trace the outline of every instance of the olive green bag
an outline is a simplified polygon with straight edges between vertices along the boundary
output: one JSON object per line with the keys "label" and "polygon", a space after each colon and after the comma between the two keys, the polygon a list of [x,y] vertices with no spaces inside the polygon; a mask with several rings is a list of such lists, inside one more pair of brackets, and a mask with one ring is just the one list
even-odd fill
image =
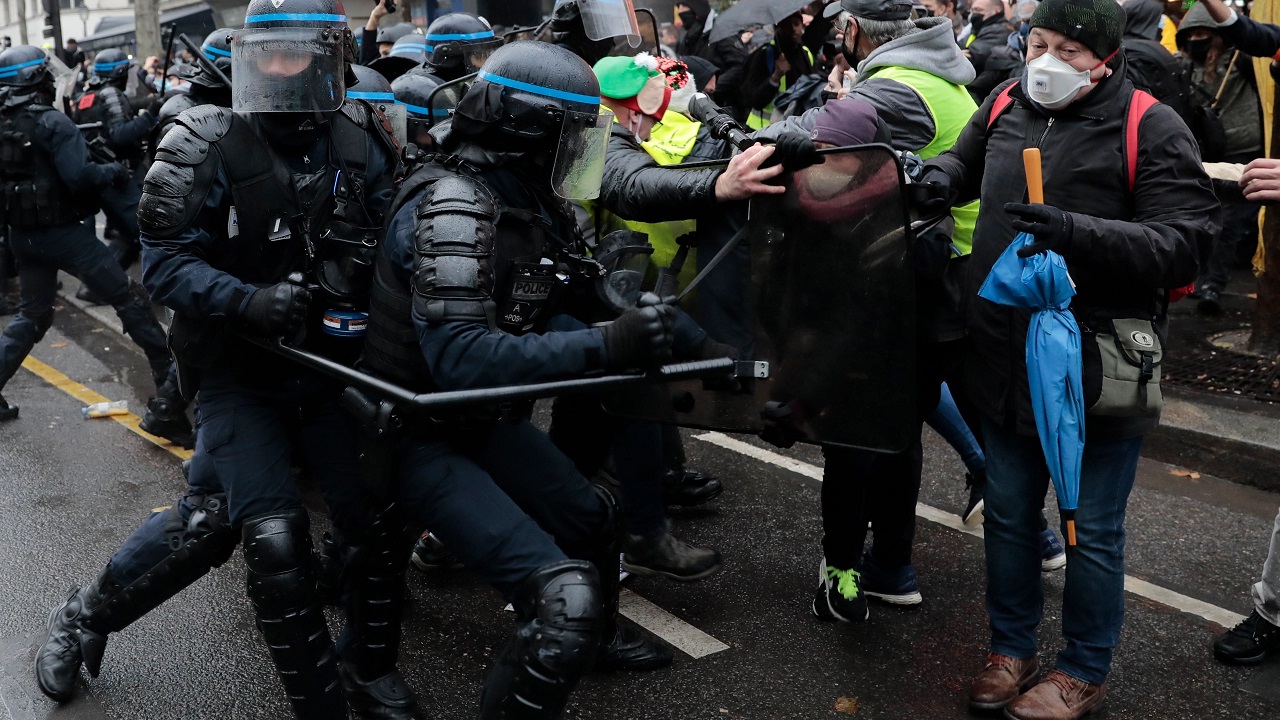
{"label": "olive green bag", "polygon": [[1160,384],[1163,343],[1152,321],[1139,318],[1115,318],[1099,323],[1100,327],[1084,337],[1085,360],[1084,364],[1086,404],[1093,395],[1090,390],[1097,388],[1097,398],[1087,409],[1088,414],[1111,417],[1157,417],[1163,404]]}

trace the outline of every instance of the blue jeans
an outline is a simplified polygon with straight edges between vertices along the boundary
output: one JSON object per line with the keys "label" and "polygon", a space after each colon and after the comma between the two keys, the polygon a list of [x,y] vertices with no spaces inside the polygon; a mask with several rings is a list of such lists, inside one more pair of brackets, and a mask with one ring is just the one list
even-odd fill
{"label": "blue jeans", "polygon": [[976,477],[985,472],[986,462],[982,449],[962,415],[947,384],[942,383],[940,400],[936,408],[926,420],[927,424],[946,440],[959,455],[968,472]]}
{"label": "blue jeans", "polygon": [[[1095,685],[1104,682],[1110,670],[1113,650],[1119,639],[1124,613],[1124,522],[1128,497],[1134,484],[1142,437],[1116,441],[1087,443],[1084,449],[1076,523],[1077,546],[1069,551],[1063,602],[1062,632],[1067,645],[1058,655],[1056,667],[1071,676]],[[1037,654],[1037,628],[1043,616],[1043,592],[1041,576],[1040,515],[1050,479],[1038,438],[1013,435],[984,416],[981,424],[987,455],[986,509],[984,526],[987,574],[986,604],[992,635],[990,651],[1023,660]]]}

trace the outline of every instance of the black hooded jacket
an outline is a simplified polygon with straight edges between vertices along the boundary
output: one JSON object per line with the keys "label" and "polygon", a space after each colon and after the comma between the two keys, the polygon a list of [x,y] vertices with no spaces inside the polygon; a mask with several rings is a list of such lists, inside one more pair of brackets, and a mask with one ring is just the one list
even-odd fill
{"label": "black hooded jacket", "polygon": [[[1221,225],[1219,207],[1203,169],[1191,133],[1171,109],[1159,103],[1148,110],[1139,123],[1136,181],[1130,192],[1123,143],[1126,114],[1134,89],[1120,60],[1112,62],[1113,73],[1081,99],[1051,114],[1032,105],[1017,86],[1010,92],[1013,101],[989,132],[987,124],[996,94],[987,99],[950,150],[927,163],[946,172],[961,202],[982,199],[965,288],[971,352],[965,364],[965,387],[978,411],[1007,429],[1030,437],[1036,433],[1026,369],[1026,335],[1031,312],[994,304],[976,295],[997,259],[1017,234],[1004,204],[1028,202],[1021,150],[1032,146],[1042,149],[1046,203],[1072,214],[1074,249],[1065,256],[1077,293],[1070,307],[1084,327],[1100,312],[1115,316],[1155,318],[1161,332],[1165,323],[1164,292],[1193,282],[1198,270],[1198,246],[1210,242]],[[1155,428],[1157,418],[1110,418],[1089,416],[1086,427],[1089,439],[1111,440],[1136,436]],[[1090,403],[1090,385],[1098,379],[1085,376],[1086,408]]]}

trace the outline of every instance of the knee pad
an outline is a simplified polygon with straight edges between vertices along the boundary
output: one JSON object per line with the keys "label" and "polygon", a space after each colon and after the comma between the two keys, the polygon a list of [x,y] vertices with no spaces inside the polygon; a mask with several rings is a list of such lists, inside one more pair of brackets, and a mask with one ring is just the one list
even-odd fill
{"label": "knee pad", "polygon": [[225,493],[205,495],[189,495],[184,499],[193,509],[185,519],[177,506],[169,509],[164,528],[171,551],[177,552],[189,546],[192,554],[213,567],[219,567],[229,559],[239,540],[230,522]]}
{"label": "knee pad", "polygon": [[576,559],[541,567],[526,581],[525,602],[517,603],[517,610],[526,618],[517,632],[517,642],[523,646],[520,657],[539,664],[543,670],[560,679],[575,679],[590,667],[603,621],[599,579],[596,569],[590,564]]}
{"label": "knee pad", "polygon": [[314,601],[315,580],[312,565],[312,544],[309,534],[309,518],[305,510],[300,508],[258,515],[244,521],[242,529],[243,553],[247,569],[247,590],[259,614],[275,616],[297,611]]}

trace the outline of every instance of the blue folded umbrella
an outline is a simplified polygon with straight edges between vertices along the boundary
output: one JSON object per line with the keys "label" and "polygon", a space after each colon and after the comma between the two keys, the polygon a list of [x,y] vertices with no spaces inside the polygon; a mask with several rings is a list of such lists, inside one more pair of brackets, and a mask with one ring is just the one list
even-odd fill
{"label": "blue folded umbrella", "polygon": [[1033,310],[1026,341],[1026,362],[1034,416],[1043,451],[1067,528],[1068,545],[1075,545],[1074,515],[1078,504],[1081,464],[1085,440],[1085,410],[1083,401],[1081,336],[1078,324],[1067,309],[1075,292],[1062,256],[1050,250],[1024,259],[1017,256],[1017,251],[1035,241],[1032,235],[1021,232],[998,258],[979,292],[979,296],[998,304]]}

